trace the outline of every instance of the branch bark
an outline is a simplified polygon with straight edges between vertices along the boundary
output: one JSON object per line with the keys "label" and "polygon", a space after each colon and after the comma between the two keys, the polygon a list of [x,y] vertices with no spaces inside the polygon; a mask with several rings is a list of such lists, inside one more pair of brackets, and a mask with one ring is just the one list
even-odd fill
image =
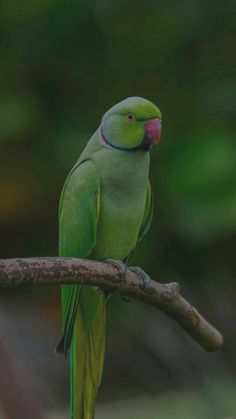
{"label": "branch bark", "polygon": [[214,351],[220,348],[223,343],[223,338],[219,331],[206,321],[191,304],[180,295],[180,285],[175,282],[164,284],[151,280],[147,285],[132,271],[128,269],[125,279],[121,265],[111,262],[102,262],[84,259],[57,257],[41,257],[43,258],[10,259],[0,260],[0,286],[43,285],[80,284],[84,284],[101,287],[103,289],[113,291],[118,290],[121,295],[133,297],[161,310],[174,320],[197,342],[207,351]]}

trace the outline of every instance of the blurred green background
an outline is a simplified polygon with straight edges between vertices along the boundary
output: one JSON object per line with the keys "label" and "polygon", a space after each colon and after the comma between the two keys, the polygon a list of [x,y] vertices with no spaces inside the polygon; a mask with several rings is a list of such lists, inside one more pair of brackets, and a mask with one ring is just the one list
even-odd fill
{"label": "blurred green background", "polygon": [[[186,336],[182,330],[163,314],[138,302],[125,303],[115,294],[108,304],[107,350],[103,381],[97,403],[97,418],[152,419],[216,419],[236,418],[236,268],[235,257],[236,235],[236,156],[235,123],[236,76],[235,67],[236,3],[232,0],[170,0],[137,2],[122,0],[79,1],[53,0],[31,1],[2,0],[0,11],[0,189],[1,193],[0,206],[1,257],[56,255],[58,231],[57,218],[59,197],[65,178],[90,136],[98,126],[103,113],[116,102],[133,95],[143,96],[155,102],[163,112],[163,132],[161,144],[152,152],[151,180],[155,201],[155,213],[151,229],[135,253],[131,264],[142,266],[152,277],[165,282],[173,280],[180,282],[183,294],[224,334],[225,346],[219,353],[207,354]],[[0,417],[4,419],[57,419],[68,417],[69,384],[67,363],[52,352],[60,334],[59,290],[55,287],[0,290]]]}

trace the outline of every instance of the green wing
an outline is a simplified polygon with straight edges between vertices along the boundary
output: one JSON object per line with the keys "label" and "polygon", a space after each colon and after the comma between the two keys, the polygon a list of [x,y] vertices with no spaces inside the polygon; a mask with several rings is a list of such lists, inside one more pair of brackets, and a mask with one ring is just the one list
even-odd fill
{"label": "green wing", "polygon": [[[87,160],[75,166],[70,173],[65,183],[61,196],[59,212],[59,252],[60,256],[78,257],[88,257],[91,253],[96,243],[96,235],[97,223],[99,215],[100,191],[100,178],[99,173],[93,162]],[[71,342],[73,327],[77,311],[81,290],[81,285],[76,285],[70,286],[66,285],[62,287],[62,306],[63,328],[63,336],[57,347],[57,352],[66,354]]]}
{"label": "green wing", "polygon": [[96,232],[100,206],[100,174],[94,163],[90,160],[85,160],[74,167],[70,173],[65,183],[60,201],[59,216],[59,249],[60,255],[66,255],[70,254],[71,257],[85,257],[90,254],[96,243]]}

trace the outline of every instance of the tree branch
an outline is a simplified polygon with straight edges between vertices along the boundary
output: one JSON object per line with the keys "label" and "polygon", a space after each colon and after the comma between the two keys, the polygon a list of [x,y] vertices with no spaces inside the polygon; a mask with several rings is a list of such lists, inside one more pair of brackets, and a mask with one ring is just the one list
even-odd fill
{"label": "tree branch", "polygon": [[43,258],[11,259],[0,260],[0,286],[42,285],[77,284],[84,284],[101,287],[103,289],[111,291],[117,290],[124,296],[129,296],[142,301],[164,312],[173,319],[197,342],[207,351],[214,351],[221,347],[223,343],[223,338],[221,334],[201,316],[195,308],[179,294],[180,290],[180,285],[174,282],[172,283],[164,284],[151,280],[149,284],[145,285],[141,279],[132,271],[128,269],[125,279],[121,266],[112,262],[106,263],[84,259],[69,258],[61,257],[41,257]]}

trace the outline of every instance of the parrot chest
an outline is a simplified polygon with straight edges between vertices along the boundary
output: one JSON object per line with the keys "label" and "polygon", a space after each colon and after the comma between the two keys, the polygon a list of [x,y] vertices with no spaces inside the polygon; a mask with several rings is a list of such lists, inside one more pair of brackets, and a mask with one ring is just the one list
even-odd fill
{"label": "parrot chest", "polygon": [[146,198],[146,188],[148,176],[149,164],[149,156],[142,154],[140,156],[128,155],[127,158],[120,161],[117,154],[111,164],[107,165],[103,163],[101,170],[101,186],[100,209],[97,231],[97,237],[96,246],[94,250],[94,257],[100,259],[111,258],[121,260],[128,256],[131,250],[135,247],[142,222],[144,213]]}

